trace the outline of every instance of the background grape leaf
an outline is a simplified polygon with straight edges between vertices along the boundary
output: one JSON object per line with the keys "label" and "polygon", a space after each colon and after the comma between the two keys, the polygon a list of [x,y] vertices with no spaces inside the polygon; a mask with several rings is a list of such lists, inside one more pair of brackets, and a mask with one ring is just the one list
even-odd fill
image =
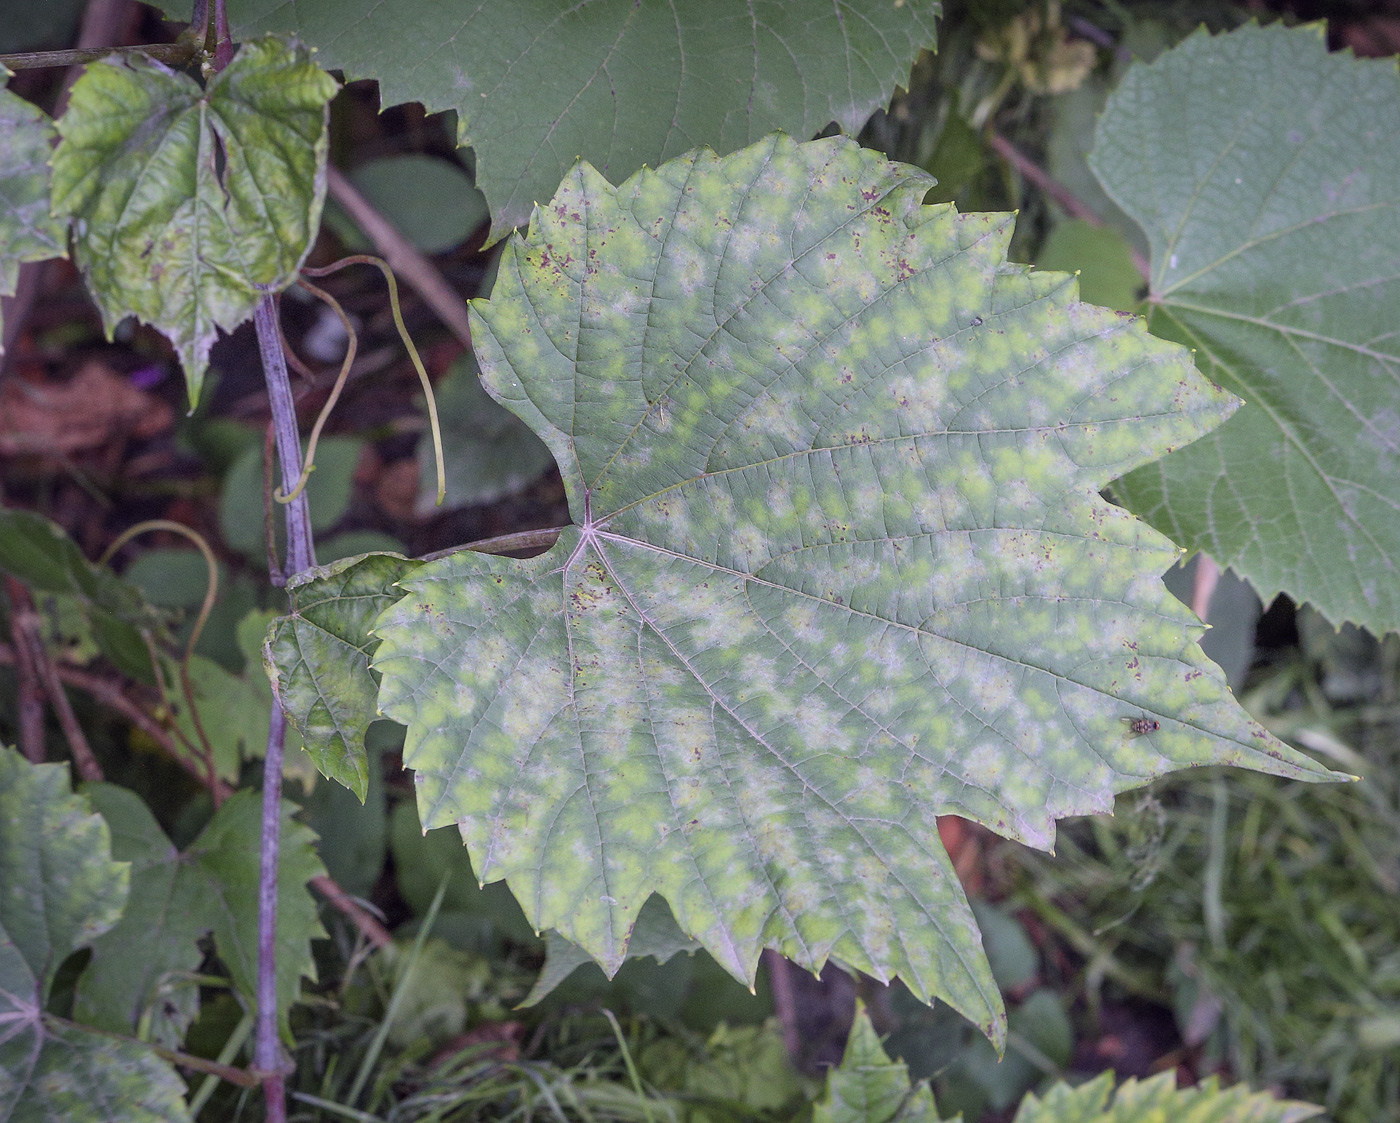
{"label": "background grape leaf", "polygon": [[[74,1015],[97,1027],[131,1035],[148,1009],[153,1010],[152,1041],[177,1048],[197,1008],[197,991],[180,985],[180,974],[195,971],[204,956],[196,941],[212,931],[217,952],[250,1008],[256,1006],[257,886],[261,830],[260,797],[253,791],[240,791],[225,801],[197,839],[183,853],[176,850],[137,794],[111,784],[88,784],[83,789],[112,829],[113,850],[131,863],[131,900],[121,921],[93,942],[93,962],[78,980]],[[316,978],[310,940],[325,936],[306,882],[324,872],[309,829],[289,818],[295,807],[286,803],[278,871],[277,996],[280,1021],[286,1034],[288,1009],[298,995],[301,976]]]}
{"label": "background grape leaf", "polygon": [[134,315],[170,336],[184,367],[191,405],[197,401],[216,328],[228,331],[252,315],[263,285],[277,292],[292,282],[319,225],[325,189],[326,106],[338,83],[311,61],[309,51],[270,38],[244,43],[230,65],[202,88],[190,77],[141,56],[123,56],[90,65],[72,89],[69,106],[57,124],[62,139],[53,156],[53,213],[75,218],[75,252],[110,334],[122,317]]}
{"label": "background grape leaf", "polygon": [[[890,1123],[897,1119],[904,1123],[936,1123],[940,1118],[929,1086],[925,1081],[911,1086],[906,1065],[901,1061],[892,1061],[882,1047],[863,1005],[859,1002],[840,1066],[829,1070],[825,1095],[813,1107],[813,1123]],[[949,1123],[961,1123],[961,1114]]]}
{"label": "background grape leaf", "polygon": [[[0,296],[14,295],[20,263],[66,255],[65,223],[50,216],[50,194],[51,172],[48,162],[56,132],[50,119],[36,106],[2,87],[12,72],[0,64]],[[0,354],[3,354],[3,322],[0,322]]]}
{"label": "background grape leaf", "polygon": [[128,900],[128,863],[112,861],[108,827],[83,799],[70,793],[67,765],[31,765],[15,752],[0,745],[0,1123],[11,1120],[58,1119],[81,1123],[188,1123],[183,1083],[170,1065],[136,1042],[116,1040],[48,1019],[43,1010],[55,972],[73,951],[88,945],[117,923]]}
{"label": "background grape leaf", "polygon": [[[817,970],[830,955],[882,979],[898,974],[920,998],[939,995],[995,1035],[1002,1011],[966,901],[936,835],[935,815],[953,811],[1035,846],[1050,847],[1056,817],[1110,810],[1113,794],[1179,767],[1225,762],[1301,778],[1331,775],[1251,723],[1194,642],[1202,627],[1159,581],[1177,548],[1098,494],[1104,482],[1218,424],[1234,403],[1192,370],[1185,350],[1150,338],[1139,321],[1074,302],[1074,279],[1006,263],[1011,218],[920,206],[931,179],[841,139],[799,145],[779,135],[723,159],[702,149],[613,187],[585,163],[573,172],[524,238],[507,245],[490,304],[476,304],[474,333],[485,386],[542,435],[562,469],[574,521],[550,552],[524,562],[462,553],[426,565],[400,582],[407,595],[377,623],[381,710],[409,727],[405,747],[425,828],[457,822],[481,879],[507,879],[534,927],[558,932],[616,971],[638,912],[653,891],[665,896],[679,925],[736,976],[750,981],[765,945]],[[1127,720],[1151,713],[1161,728],[1134,738]]]}
{"label": "background grape leaf", "polygon": [[[1078,1087],[1059,1081],[1039,1095],[1028,1093],[1017,1110],[1013,1123],[1158,1123],[1189,1119],[1193,1123],[1298,1123],[1322,1114],[1323,1108],[1299,1102],[1278,1100],[1266,1092],[1254,1093],[1245,1085],[1222,1088],[1214,1076],[1195,1087],[1177,1088],[1175,1072],[1163,1073],[1141,1082],[1131,1077],[1115,1090],[1114,1073],[1106,1072]],[[826,1095],[814,1105],[813,1123],[932,1123],[940,1118],[927,1083],[911,1084],[905,1063],[891,1060],[877,1036],[864,1007],[859,1004],[841,1065],[828,1073]],[[948,1122],[959,1123],[960,1114]]]}
{"label": "background grape leaf", "polygon": [[1323,1108],[1308,1104],[1276,1099],[1267,1092],[1253,1093],[1244,1085],[1221,1088],[1217,1077],[1210,1077],[1197,1087],[1177,1088],[1175,1074],[1169,1071],[1142,1081],[1129,1077],[1114,1093],[1114,1074],[1109,1071],[1075,1088],[1062,1082],[1054,1085],[1041,1096],[1027,1094],[1014,1117],[1014,1123],[1157,1123],[1164,1120],[1190,1120],[1194,1123],[1297,1123],[1323,1114]]}
{"label": "background grape leaf", "polygon": [[[846,0],[822,7],[774,0],[681,0],[667,4],[596,0],[562,6],[552,0],[442,4],[425,0],[239,0],[228,5],[236,37],[290,32],[318,48],[321,65],[344,71],[346,79],[378,79],[383,105],[419,100],[431,111],[457,110],[460,142],[476,149],[477,183],[491,207],[493,240],[526,221],[535,202],[549,198],[569,167],[582,157],[616,181],[703,143],[725,152],[744,146],[776,128],[811,137],[834,121],[852,133],[904,83],[920,50],[933,48],[938,5],[924,0]],[[165,5],[170,14],[188,19],[188,3]]]}
{"label": "background grape leaf", "polygon": [[1394,60],[1361,61],[1327,53],[1322,28],[1247,27],[1219,37],[1200,32],[1146,66],[1134,67],[1110,99],[1099,124],[1091,165],[1111,195],[1146,231],[1151,247],[1151,331],[1194,346],[1201,371],[1248,403],[1212,435],[1118,482],[1113,492],[1156,527],[1248,578],[1266,602],[1281,591],[1315,606],[1335,623],[1356,622],[1380,634],[1400,627],[1400,269],[1400,80]]}

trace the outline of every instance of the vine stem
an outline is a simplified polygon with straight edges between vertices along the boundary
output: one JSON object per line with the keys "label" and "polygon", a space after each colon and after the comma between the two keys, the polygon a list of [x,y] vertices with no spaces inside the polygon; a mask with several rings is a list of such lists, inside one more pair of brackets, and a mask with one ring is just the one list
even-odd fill
{"label": "vine stem", "polygon": [[36,52],[14,52],[0,55],[0,63],[12,71],[82,65],[113,56],[148,56],[175,67],[187,65],[200,55],[198,43],[182,38],[173,43],[156,43],[137,46],[81,48]]}
{"label": "vine stem", "polygon": [[[285,1070],[279,1038],[276,985],[276,941],[283,763],[286,719],[279,699],[273,698],[264,766],[259,885],[257,1011],[254,1046],[254,1067],[262,1076],[268,1123],[284,1123],[286,1117]],[[294,402],[277,322],[277,303],[272,293],[266,291],[257,305],[254,321],[272,415],[273,428],[284,494],[292,494],[302,473],[302,457]],[[303,491],[283,505],[287,534],[286,577],[294,576],[314,566],[315,559],[307,496]]]}
{"label": "vine stem", "polygon": [[[1009,140],[992,128],[987,128],[986,138],[990,147],[1001,156],[1021,175],[1034,186],[1052,199],[1072,218],[1078,219],[1095,227],[1104,226],[1104,219],[1077,196],[1022,152]],[[1135,247],[1131,252],[1133,263],[1144,280],[1151,282],[1150,262]]]}

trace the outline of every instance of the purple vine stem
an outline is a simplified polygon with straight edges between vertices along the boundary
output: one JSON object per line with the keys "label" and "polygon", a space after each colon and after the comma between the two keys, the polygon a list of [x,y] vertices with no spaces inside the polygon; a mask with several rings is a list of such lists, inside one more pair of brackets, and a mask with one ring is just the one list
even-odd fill
{"label": "purple vine stem", "polygon": [[[262,1080],[267,1123],[286,1123],[286,1072],[279,1035],[276,986],[276,942],[283,761],[286,721],[279,699],[273,698],[265,757],[259,865],[256,1012],[253,1067]],[[265,289],[255,310],[254,321],[268,393],[284,494],[290,494],[301,474],[302,461],[295,407],[277,325],[278,308],[273,293]],[[304,492],[285,506],[287,541],[286,573],[292,576],[314,565],[309,509]],[[211,13],[207,0],[196,0],[195,16],[202,16],[207,39],[211,14],[215,35],[213,69],[219,73],[229,65],[234,55],[225,0],[213,0]]]}
{"label": "purple vine stem", "polygon": [[[257,1009],[253,1067],[263,1076],[268,1123],[285,1123],[285,1071],[279,1037],[276,986],[276,939],[283,761],[286,719],[279,700],[273,700],[264,767],[259,883]],[[269,398],[283,494],[292,494],[303,468],[295,406],[277,325],[276,297],[266,291],[256,307],[254,320]],[[287,536],[285,574],[291,578],[316,564],[306,489],[284,506]]]}

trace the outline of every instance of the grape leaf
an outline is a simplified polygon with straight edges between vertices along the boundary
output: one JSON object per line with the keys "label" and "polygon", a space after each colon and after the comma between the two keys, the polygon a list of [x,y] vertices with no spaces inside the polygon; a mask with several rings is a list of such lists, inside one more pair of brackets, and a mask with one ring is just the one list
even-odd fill
{"label": "grape leaf", "polygon": [[1253,1093],[1243,1084],[1221,1089],[1217,1077],[1210,1077],[1197,1087],[1177,1088],[1175,1072],[1164,1072],[1146,1080],[1128,1079],[1114,1092],[1114,1074],[1108,1071],[1077,1087],[1058,1082],[1042,1096],[1027,1093],[1014,1118],[1014,1123],[1163,1123],[1170,1120],[1189,1120],[1193,1123],[1297,1123],[1323,1114],[1323,1108],[1295,1101],[1281,1101],[1264,1092]]}
{"label": "grape leaf", "polygon": [[[49,117],[31,103],[2,87],[12,72],[0,64],[0,296],[15,294],[19,264],[66,255],[64,223],[50,216],[50,149],[56,134]],[[0,354],[3,354],[3,322],[0,322]]]}
{"label": "grape leaf", "polygon": [[1151,524],[1245,576],[1266,601],[1281,591],[1314,605],[1333,622],[1353,621],[1379,633],[1400,628],[1400,340],[1395,311],[1400,302],[1400,154],[1400,80],[1393,60],[1362,61],[1327,53],[1322,28],[1247,27],[1218,37],[1199,32],[1149,65],[1134,67],[1107,103],[1090,163],[1109,193],[1144,229],[1151,244],[1151,331],[1194,346],[1202,372],[1249,403],[1213,435],[1116,483],[1113,492]]}
{"label": "grape leaf", "polygon": [[0,746],[0,1120],[60,1119],[74,1123],[188,1123],[183,1084],[170,1065],[136,1042],[113,1040],[49,1018],[43,1010],[55,972],[73,951],[88,945],[117,923],[127,902],[130,872],[127,863],[112,861],[108,828],[100,816],[91,813],[86,801],[70,792],[67,765],[31,765],[11,749]]}
{"label": "grape leaf", "polygon": [[[892,1061],[882,1047],[863,1005],[858,1002],[855,1017],[840,1066],[829,1071],[825,1095],[813,1107],[813,1123],[891,1123],[896,1119],[904,1123],[936,1123],[940,1119],[929,1085],[923,1081],[911,1088],[907,1066],[901,1061]],[[951,1123],[962,1120],[960,1114]]]}
{"label": "grape leaf", "polygon": [[114,58],[90,65],[72,89],[69,107],[57,124],[62,139],[53,156],[53,213],[75,217],[75,254],[102,313],[108,336],[123,317],[133,314],[171,337],[184,367],[191,405],[197,402],[216,328],[228,331],[252,315],[263,288],[278,291],[292,282],[319,225],[325,186],[327,104],[338,85],[312,61],[308,51],[270,38],[244,43],[230,65],[202,88],[191,78],[143,56]]}
{"label": "grape leaf", "polygon": [[[1113,794],[1180,767],[1227,762],[1298,778],[1331,776],[1250,721],[1194,642],[1202,627],[1159,581],[1177,548],[1098,494],[1106,481],[1220,423],[1234,403],[1193,371],[1184,349],[1149,338],[1139,321],[1074,302],[1074,279],[1007,263],[1011,216],[960,215],[948,205],[922,207],[931,178],[839,139],[799,144],[778,135],[724,159],[702,149],[613,187],[582,163],[504,255],[491,302],[475,304],[474,337],[486,387],[540,433],[560,465],[574,521],[549,552],[524,562],[460,552],[400,579],[407,595],[377,623],[381,711],[409,726],[405,748],[425,829],[457,822],[480,879],[506,879],[536,929],[554,928],[615,972],[639,910],[653,891],[665,897],[679,925],[737,977],[751,982],[765,945],[816,971],[831,956],[884,980],[897,973],[924,1001],[936,994],[996,1035],[1003,1015],[969,908],[936,833],[935,815],[955,812],[1036,847],[1051,846],[1056,817],[1110,810]],[[1127,722],[1146,713],[1160,726],[1134,737]]]}
{"label": "grape leaf", "polygon": [[[256,1004],[257,888],[261,829],[260,796],[247,790],[228,798],[192,845],[182,853],[175,849],[137,795],[110,784],[88,784],[83,789],[111,827],[115,851],[131,863],[131,902],[121,921],[93,942],[94,961],[77,982],[75,1014],[96,1027],[133,1034],[149,1010],[154,1041],[170,1047],[177,1046],[197,1009],[197,994],[181,988],[179,974],[196,970],[203,956],[196,940],[212,931],[217,952],[251,1007]],[[278,874],[277,997],[284,1034],[288,1008],[298,995],[300,976],[316,977],[309,941],[324,935],[306,882],[323,872],[310,830],[289,818],[295,806],[285,804]]]}
{"label": "grape leaf", "polygon": [[[1191,1123],[1300,1123],[1323,1113],[1320,1107],[1295,1101],[1281,1101],[1266,1093],[1253,1093],[1243,1084],[1221,1089],[1217,1078],[1211,1077],[1196,1087],[1177,1089],[1175,1072],[1163,1073],[1143,1081],[1129,1078],[1114,1092],[1114,1073],[1108,1071],[1077,1087],[1058,1081],[1040,1096],[1029,1092],[1019,1106],[1013,1123],[1165,1123],[1190,1119]],[[814,1106],[812,1123],[933,1123],[940,1118],[927,1083],[911,1085],[905,1063],[891,1060],[879,1040],[863,1007],[859,1004],[841,1065],[830,1071],[825,1097]]]}
{"label": "grape leaf", "polygon": [[375,644],[369,628],[378,615],[403,595],[395,583],[422,563],[393,554],[368,554],[312,569],[288,582],[294,612],[272,622],[266,645],[266,666],[277,698],[322,774],[345,785],[364,801],[368,788],[368,757],[363,738],[368,727],[377,717],[377,677],[370,668],[369,655]]}
{"label": "grape leaf", "polygon": [[550,197],[570,166],[582,157],[616,181],[701,144],[732,151],[777,128],[810,137],[834,121],[852,133],[904,83],[919,52],[934,45],[938,4],[926,1],[846,0],[822,7],[771,0],[683,0],[667,4],[596,0],[561,6],[553,0],[444,4],[423,0],[239,0],[228,5],[238,36],[291,32],[319,49],[322,65],[344,71],[347,79],[376,78],[384,105],[417,100],[431,111],[456,110],[460,143],[475,148],[477,181],[491,208],[493,241],[527,220],[533,203]]}

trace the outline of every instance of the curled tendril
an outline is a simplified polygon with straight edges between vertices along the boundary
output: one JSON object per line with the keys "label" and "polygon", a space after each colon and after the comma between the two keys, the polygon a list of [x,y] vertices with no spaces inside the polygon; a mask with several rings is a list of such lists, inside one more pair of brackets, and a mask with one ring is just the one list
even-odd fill
{"label": "curled tendril", "polygon": [[[172,520],[154,519],[135,524],[120,534],[100,557],[98,565],[106,565],[121,547],[141,534],[162,530],[178,534],[190,540],[202,554],[207,567],[208,577],[204,598],[179,662],[181,688],[204,755],[211,793],[217,793],[214,750],[201,721],[190,675],[190,665],[196,646],[216,601],[219,587],[218,563],[207,540],[194,529]],[[163,684],[163,677],[157,664],[157,682]]]}
{"label": "curled tendril", "polygon": [[[348,329],[349,325],[343,312],[330,297],[306,283],[305,277],[324,277],[352,264],[370,264],[379,269],[386,279],[394,322],[418,375],[425,395],[434,447],[437,483],[436,502],[440,506],[445,500],[445,466],[440,427],[434,393],[427,372],[402,319],[395,277],[385,261],[372,255],[357,254],[348,256],[326,266],[317,268],[305,267],[301,270],[303,286],[332,304]],[[303,473],[292,493],[285,498],[275,495],[279,502],[288,502],[300,492],[314,466],[315,443],[326,416],[338,395],[349,368],[349,357],[353,352],[354,334],[351,330],[352,349],[343,364],[341,375],[316,424],[308,449]]]}
{"label": "curled tendril", "polygon": [[358,339],[354,328],[339,302],[329,293],[312,284],[303,277],[298,280],[302,287],[329,306],[340,320],[347,333],[348,345],[340,370],[331,392],[320,412],[310,435],[301,473],[291,492],[284,494],[280,487],[273,491],[273,498],[279,503],[286,504],[292,502],[304,489],[311,473],[315,469],[314,457],[322,430],[339,398],[346,382],[358,348]]}

